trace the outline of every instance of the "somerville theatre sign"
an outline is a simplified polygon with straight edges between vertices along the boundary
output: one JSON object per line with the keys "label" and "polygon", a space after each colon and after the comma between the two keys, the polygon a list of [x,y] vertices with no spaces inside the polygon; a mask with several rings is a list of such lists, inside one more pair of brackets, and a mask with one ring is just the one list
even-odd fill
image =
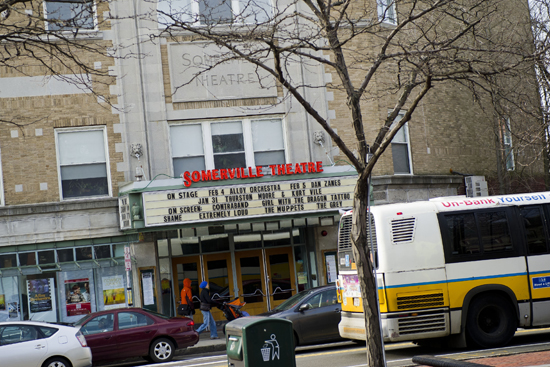
{"label": "somerville theatre sign", "polygon": [[[322,175],[323,170],[321,162],[308,162],[303,163],[269,166],[271,176],[286,176],[284,181],[260,181],[256,183],[248,183],[199,188],[192,188],[192,182],[224,180],[255,179],[263,176],[261,168],[186,172],[182,175],[185,187],[190,187],[185,189],[148,192],[142,193],[145,227],[259,217],[282,216],[280,215],[333,211],[343,208],[350,208],[353,204],[353,193],[357,178],[356,174],[340,174]],[[300,175],[317,173],[322,177],[300,179]]]}

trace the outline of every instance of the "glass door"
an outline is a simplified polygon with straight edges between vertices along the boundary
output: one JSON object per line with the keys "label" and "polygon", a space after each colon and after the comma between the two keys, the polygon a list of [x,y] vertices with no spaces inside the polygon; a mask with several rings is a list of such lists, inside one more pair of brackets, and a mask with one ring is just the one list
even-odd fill
{"label": "glass door", "polygon": [[[210,283],[210,294],[213,300],[216,300],[220,302],[233,300],[235,296],[233,292],[233,270],[231,264],[231,253],[218,253],[216,254],[203,255],[205,278]],[[215,307],[211,308],[211,312],[215,320],[225,320],[225,316],[223,315],[222,311]]]}
{"label": "glass door", "polygon": [[278,248],[265,249],[268,278],[267,278],[270,309],[274,308],[296,293],[295,271],[292,253],[292,247],[282,247]]}
{"label": "glass door", "polygon": [[235,252],[235,260],[237,268],[237,281],[239,288],[239,294],[241,301],[246,302],[246,306],[243,309],[251,315],[256,315],[268,311],[267,302],[267,298],[265,288],[265,275],[263,263],[262,250],[254,250],[252,251]]}
{"label": "glass door", "polygon": [[195,307],[196,313],[193,320],[197,323],[202,323],[202,315],[199,310],[200,303],[199,298],[200,290],[199,285],[202,280],[202,276],[199,256],[187,256],[185,257],[172,258],[172,262],[173,272],[175,280],[175,296],[176,304],[175,309],[177,309],[177,304],[179,304],[181,295],[181,291],[183,288],[183,280],[188,277],[191,281],[191,286],[193,298],[193,302]]}

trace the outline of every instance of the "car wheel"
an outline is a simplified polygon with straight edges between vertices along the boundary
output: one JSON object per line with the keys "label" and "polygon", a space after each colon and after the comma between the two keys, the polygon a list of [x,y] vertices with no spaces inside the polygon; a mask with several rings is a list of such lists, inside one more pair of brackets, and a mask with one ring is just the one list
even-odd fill
{"label": "car wheel", "polygon": [[155,363],[165,362],[169,361],[173,358],[174,354],[174,347],[173,343],[169,340],[164,338],[161,338],[156,340],[151,344],[149,356]]}
{"label": "car wheel", "polygon": [[475,298],[472,302],[469,309],[467,317],[466,330],[467,336],[470,342],[477,346],[484,348],[500,347],[506,345],[512,338],[515,333],[517,326],[517,316],[512,304],[508,299],[500,295],[492,295],[488,294]]}
{"label": "car wheel", "polygon": [[68,360],[64,358],[60,357],[55,357],[45,361],[42,365],[42,367],[70,367],[72,366]]}
{"label": "car wheel", "polygon": [[296,348],[299,344],[299,340],[297,335],[295,331],[294,333],[294,346],[295,350]]}

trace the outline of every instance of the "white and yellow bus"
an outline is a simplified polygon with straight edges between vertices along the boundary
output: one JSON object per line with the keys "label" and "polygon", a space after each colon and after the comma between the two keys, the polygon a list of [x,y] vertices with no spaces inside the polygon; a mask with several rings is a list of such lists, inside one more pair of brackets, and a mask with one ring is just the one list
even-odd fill
{"label": "white and yellow bus", "polygon": [[[369,216],[372,238],[371,245],[376,271],[383,337],[385,342],[402,341],[418,341],[435,338],[447,337],[456,346],[474,345],[482,347],[493,347],[505,345],[511,340],[517,328],[532,328],[550,325],[550,192],[472,198],[460,197],[440,198],[419,202],[371,206]],[[338,242],[339,273],[337,287],[342,308],[339,330],[342,337],[358,340],[365,340],[365,328],[362,302],[350,237],[352,211],[345,213],[341,218]]]}

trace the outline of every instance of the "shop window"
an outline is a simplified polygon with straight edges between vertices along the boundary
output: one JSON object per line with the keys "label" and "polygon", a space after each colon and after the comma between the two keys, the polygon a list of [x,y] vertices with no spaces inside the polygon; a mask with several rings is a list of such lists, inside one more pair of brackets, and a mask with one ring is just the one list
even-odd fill
{"label": "shop window", "polygon": [[64,199],[99,196],[107,196],[110,192],[109,184],[110,180],[109,175],[105,131],[104,129],[96,129],[92,130],[57,130],[56,132],[59,168],[59,179],[61,183],[61,198]]}
{"label": "shop window", "polygon": [[56,253],[52,250],[48,250],[50,251],[39,251],[38,254],[38,261],[39,265],[54,264],[56,263],[55,254]]}
{"label": "shop window", "polygon": [[19,258],[19,262],[20,266],[32,266],[37,265],[36,257],[36,253],[34,252],[29,252],[27,253],[20,253],[18,254]]}
{"label": "shop window", "polygon": [[380,22],[396,25],[397,23],[395,4],[395,0],[377,0],[378,18]]}
{"label": "shop window", "polygon": [[258,120],[244,119],[240,121],[216,122],[206,122],[199,124],[172,125],[170,130],[172,155],[174,175],[178,176],[187,171],[191,172],[212,169],[265,166],[285,163],[285,155],[282,120],[278,119]]}
{"label": "shop window", "polygon": [[205,253],[216,252],[229,251],[229,239],[227,234],[220,234],[218,235],[209,235],[200,237],[202,252]]}
{"label": "shop window", "polygon": [[74,260],[74,253],[72,248],[68,248],[70,249],[57,249],[57,253],[58,257],[60,263],[67,262],[73,262]]}
{"label": "shop window", "polygon": [[290,234],[287,230],[287,232],[281,232],[277,233],[265,234],[263,236],[264,243],[264,247],[287,246],[291,245]]}
{"label": "shop window", "polygon": [[251,234],[247,235],[235,235],[234,238],[235,249],[237,250],[248,249],[261,248],[262,246],[261,235],[259,234]]}
{"label": "shop window", "polygon": [[184,255],[197,254],[200,252],[199,245],[199,237],[182,237],[180,238],[175,238],[171,240],[171,244],[172,256],[180,256]]}
{"label": "shop window", "polygon": [[44,1],[44,9],[47,21],[47,29],[51,31],[76,30],[92,30],[95,28],[94,13],[94,5],[93,1],[85,0],[58,0],[54,1]]}
{"label": "shop window", "polygon": [[79,248],[75,248],[76,258],[77,261],[90,260],[92,260],[92,247],[77,247]]}
{"label": "shop window", "polygon": [[94,246],[95,256],[96,259],[102,259],[111,258],[111,249],[109,245],[104,245],[100,246]]}
{"label": "shop window", "polygon": [[8,268],[17,267],[17,263],[16,256],[15,254],[8,254],[4,255],[0,255],[0,268]]}
{"label": "shop window", "polygon": [[253,1],[245,0],[206,0],[198,2],[189,0],[160,0],[157,5],[158,15],[158,23],[161,28],[171,25],[177,22],[193,22],[197,25],[210,25],[234,23],[241,24],[257,24],[267,22],[272,16],[273,12],[272,5],[270,0],[257,0]]}
{"label": "shop window", "polygon": [[[409,139],[408,124],[404,124],[400,129],[394,137],[391,143],[393,162],[394,174],[412,174],[412,165],[410,153],[410,146]],[[401,120],[404,114],[400,113],[396,120],[394,124]]]}

